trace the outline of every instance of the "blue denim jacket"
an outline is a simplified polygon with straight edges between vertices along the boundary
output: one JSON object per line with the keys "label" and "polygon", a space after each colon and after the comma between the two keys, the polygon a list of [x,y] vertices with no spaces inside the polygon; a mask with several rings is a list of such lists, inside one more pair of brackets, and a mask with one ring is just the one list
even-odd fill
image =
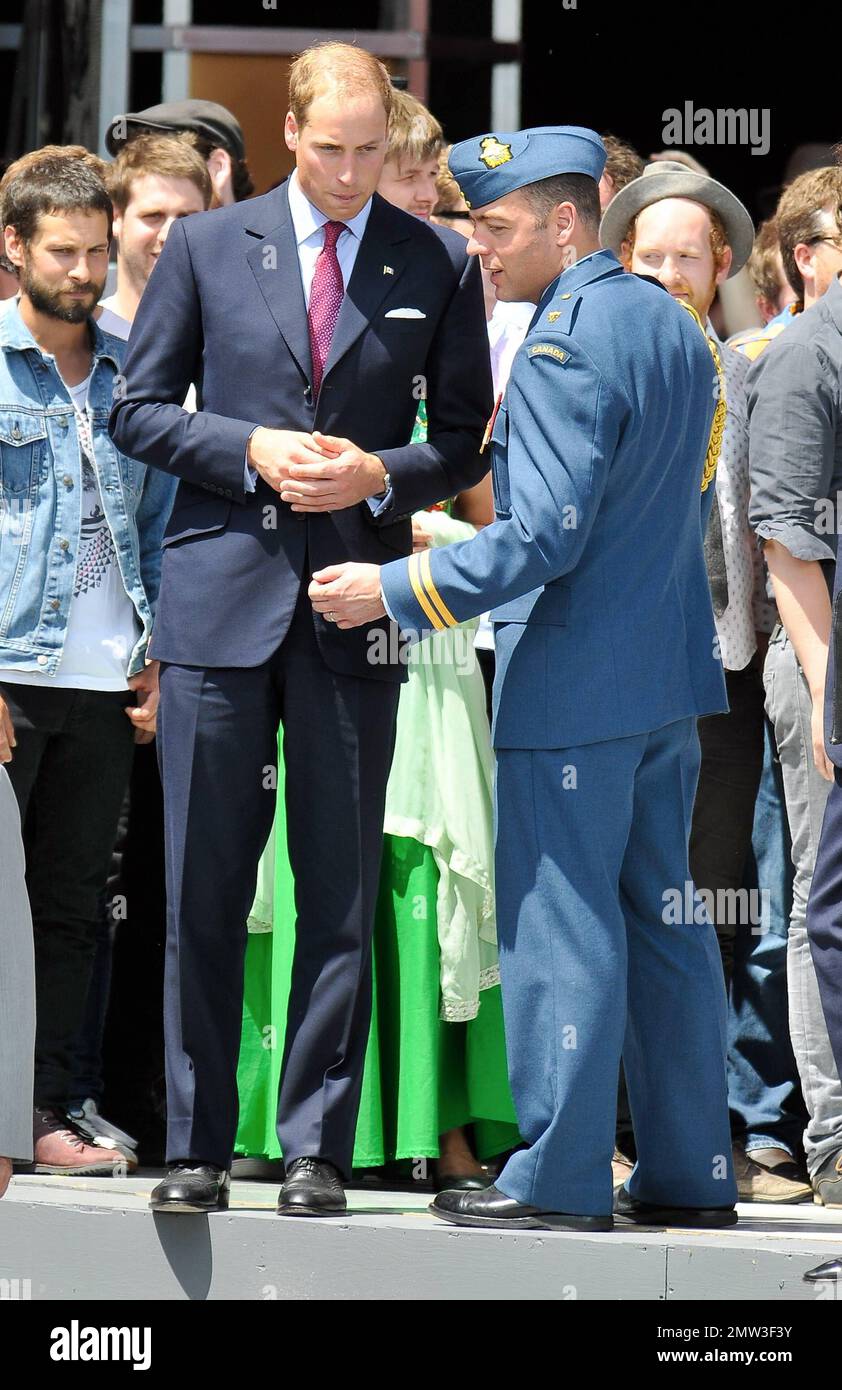
{"label": "blue denim jacket", "polygon": [[[80,449],[73,403],[56,367],[56,359],[38,346],[14,305],[0,315],[0,668],[56,675],[63,651],[80,542],[82,485]],[[107,428],[115,380],[127,345],[90,321],[93,337],[92,376],[88,400],[94,444],[94,456],[105,515],[113,536],[122,580],[143,628],[129,660],[127,678],[143,670],[160,580],[161,540],[179,480],[120,454],[110,439]]]}

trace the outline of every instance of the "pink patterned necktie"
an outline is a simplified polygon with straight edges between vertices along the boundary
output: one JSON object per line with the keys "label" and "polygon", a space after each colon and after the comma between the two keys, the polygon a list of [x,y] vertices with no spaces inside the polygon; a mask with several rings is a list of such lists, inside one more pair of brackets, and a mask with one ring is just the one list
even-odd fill
{"label": "pink patterned necktie", "polygon": [[339,234],[345,230],[345,222],[328,221],[324,226],[324,245],[317,259],[309,300],[308,316],[313,372],[313,396],[318,394],[335,327],[344,295],[344,284],[336,247]]}

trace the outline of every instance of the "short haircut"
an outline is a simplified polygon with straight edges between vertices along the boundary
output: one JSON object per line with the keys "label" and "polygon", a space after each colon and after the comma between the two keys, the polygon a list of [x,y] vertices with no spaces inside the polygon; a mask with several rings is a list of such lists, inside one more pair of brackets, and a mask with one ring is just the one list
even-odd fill
{"label": "short haircut", "polygon": [[349,100],[366,93],[379,95],[388,120],[391,116],[395,95],[388,71],[381,61],[366,50],[353,45],[337,42],[326,42],[309,47],[294,59],[289,73],[289,107],[300,129],[306,123],[308,107],[316,97],[328,93]]}
{"label": "short haircut", "polygon": [[747,265],[748,272],[757,296],[774,303],[783,287],[783,280],[777,258],[779,247],[779,236],[776,218],[772,217],[763,221],[758,228]]}
{"label": "short haircut", "polygon": [[614,195],[629,183],[643,174],[644,161],[632,146],[612,134],[605,134],[601,137],[606,150],[607,156],[604,172],[611,182]]}
{"label": "short haircut", "polygon": [[9,166],[0,182],[0,221],[3,227],[13,225],[22,243],[29,244],[35,235],[42,216],[81,211],[106,213],[109,239],[112,227],[112,204],[105,182],[108,164],[81,146],[64,146],[48,145],[24,155]]}
{"label": "short haircut", "polygon": [[195,147],[203,160],[207,161],[214,150],[221,149],[230,155],[231,163],[231,181],[232,191],[235,202],[245,201],[255,193],[255,185],[253,181],[245,159],[239,159],[227,146],[202,135],[191,132],[185,132],[192,135],[195,142]]}
{"label": "short haircut", "polygon": [[116,212],[122,215],[130,202],[134,181],[148,175],[187,179],[193,183],[202,196],[205,209],[209,207],[212,196],[212,184],[205,162],[198,150],[195,137],[189,131],[171,135],[143,132],[130,141],[125,143],[108,171],[107,185]]}
{"label": "short haircut", "polygon": [[[725,253],[729,248],[729,243],[723,220],[717,211],[706,204],[701,204],[708,213],[710,221],[710,246],[717,271],[721,268]],[[622,240],[628,243],[628,250],[624,251],[621,258],[627,269],[630,265],[636,238],[637,223],[640,215],[639,211],[631,221],[625,235]],[[698,198],[689,200],[699,202]]]}
{"label": "short haircut", "polygon": [[442,127],[429,110],[415,97],[407,92],[395,90],[389,127],[386,159],[395,161],[399,167],[405,164],[416,164],[439,158],[444,142]]}
{"label": "short haircut", "polygon": [[523,187],[519,190],[535,215],[537,224],[541,226],[546,225],[553,208],[564,202],[573,203],[583,224],[594,231],[598,229],[601,217],[598,184],[590,175],[578,173],[564,173],[548,177]]}
{"label": "short haircut", "polygon": [[[811,244],[826,235],[838,236],[842,230],[842,167],[828,166],[806,172],[798,177],[784,190],[775,213],[783,265],[788,281],[802,304],[804,297],[804,282],[794,256],[795,247],[800,244]],[[826,208],[830,208],[832,224],[828,223]]]}

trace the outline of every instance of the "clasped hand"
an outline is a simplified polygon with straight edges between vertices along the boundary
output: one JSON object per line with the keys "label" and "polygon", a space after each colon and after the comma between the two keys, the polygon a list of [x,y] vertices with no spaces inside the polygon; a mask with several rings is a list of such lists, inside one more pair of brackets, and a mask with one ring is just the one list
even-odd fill
{"label": "clasped hand", "polygon": [[311,433],[261,428],[254,431],[249,441],[248,461],[294,512],[330,512],[350,507],[381,492],[384,486],[385,468],[377,457],[362,450],[349,439],[325,435],[318,431]]}
{"label": "clasped hand", "polygon": [[315,572],[307,592],[315,610],[342,629],[350,629],[386,616],[386,611],[383,605],[379,566],[360,562],[344,562]]}

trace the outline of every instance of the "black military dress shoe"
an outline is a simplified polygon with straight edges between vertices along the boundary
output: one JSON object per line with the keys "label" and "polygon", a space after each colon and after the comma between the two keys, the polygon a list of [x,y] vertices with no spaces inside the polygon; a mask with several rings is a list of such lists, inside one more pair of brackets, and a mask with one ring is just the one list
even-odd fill
{"label": "black military dress shoe", "polygon": [[301,1157],[288,1166],[286,1179],[280,1189],[276,1214],[288,1216],[333,1216],[345,1214],[347,1207],[344,1189],[339,1172],[332,1163],[312,1157]]}
{"label": "black military dress shoe", "polygon": [[493,1184],[494,1178],[485,1174],[455,1174],[439,1173],[437,1165],[433,1177],[433,1187],[436,1194],[445,1191],[480,1191],[486,1189]]}
{"label": "black military dress shoe", "polygon": [[532,1229],[590,1232],[604,1232],[613,1230],[613,1219],[611,1215],[597,1216],[548,1211],[518,1202],[501,1192],[493,1184],[481,1191],[467,1191],[453,1190],[441,1192],[427,1209],[438,1218],[457,1225],[492,1227],[515,1230]]}
{"label": "black military dress shoe", "polygon": [[705,1229],[718,1228],[738,1224],[738,1215],[734,1206],[709,1208],[683,1207],[646,1203],[631,1196],[622,1186],[615,1192],[614,1213],[640,1225],[681,1227]]}
{"label": "black military dress shoe", "polygon": [[833,1281],[842,1283],[842,1258],[836,1257],[807,1271],[802,1278],[806,1281],[811,1282]]}
{"label": "black military dress shoe", "polygon": [[173,1164],[166,1176],[153,1190],[149,1204],[152,1211],[171,1212],[203,1212],[227,1209],[229,1204],[230,1178],[228,1171],[211,1164],[186,1161]]}

